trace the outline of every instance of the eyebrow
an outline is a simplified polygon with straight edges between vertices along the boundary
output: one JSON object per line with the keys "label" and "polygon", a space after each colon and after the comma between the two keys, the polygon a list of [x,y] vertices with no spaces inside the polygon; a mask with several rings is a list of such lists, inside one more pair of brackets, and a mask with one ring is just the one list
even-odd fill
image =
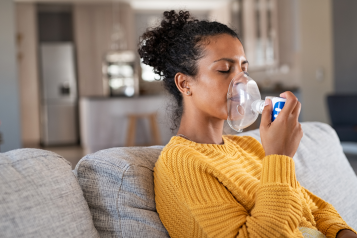
{"label": "eyebrow", "polygon": [[[220,58],[222,59],[215,60],[214,63],[220,61],[224,60],[225,61],[229,61],[227,62],[234,63],[235,61],[235,60],[228,58]],[[248,60],[246,60],[241,63],[243,64],[249,64]]]}

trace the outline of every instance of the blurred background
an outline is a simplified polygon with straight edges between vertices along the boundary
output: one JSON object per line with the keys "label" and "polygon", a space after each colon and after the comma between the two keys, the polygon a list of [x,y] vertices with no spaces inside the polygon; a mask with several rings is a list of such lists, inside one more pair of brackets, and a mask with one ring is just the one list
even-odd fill
{"label": "blurred background", "polygon": [[[317,121],[330,124],[337,132],[345,152],[353,167],[357,169],[357,1],[353,0],[144,0],[0,0],[0,147],[2,152],[20,148],[41,148],[53,151],[63,156],[75,165],[82,156],[103,149],[118,146],[141,146],[157,144],[165,145],[174,133],[170,129],[170,107],[171,99],[164,90],[158,76],[153,73],[151,68],[141,63],[136,50],[140,35],[148,28],[159,25],[163,10],[189,10],[196,18],[214,20],[227,24],[239,33],[248,59],[250,76],[258,83],[262,96],[278,96],[282,91],[291,90],[302,103],[300,121]],[[248,129],[259,128],[259,120]],[[226,125],[223,133],[233,133]]]}

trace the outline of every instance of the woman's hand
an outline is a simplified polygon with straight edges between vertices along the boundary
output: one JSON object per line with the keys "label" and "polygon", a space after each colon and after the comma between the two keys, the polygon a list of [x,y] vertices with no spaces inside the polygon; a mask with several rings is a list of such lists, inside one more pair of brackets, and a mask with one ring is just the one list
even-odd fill
{"label": "woman's hand", "polygon": [[298,121],[298,117],[300,113],[301,107],[300,103],[293,93],[289,92],[285,92],[279,95],[287,99],[285,104],[283,108],[275,120],[271,123],[272,107],[272,103],[270,99],[265,100],[268,105],[266,105],[263,111],[262,116],[260,127],[260,134],[263,147],[265,151],[266,156],[274,154],[283,155],[293,157],[296,152],[303,134],[303,132],[300,124]]}
{"label": "woman's hand", "polygon": [[342,230],[340,231],[339,231],[337,236],[335,237],[340,238],[357,238],[357,235],[353,232],[350,230]]}

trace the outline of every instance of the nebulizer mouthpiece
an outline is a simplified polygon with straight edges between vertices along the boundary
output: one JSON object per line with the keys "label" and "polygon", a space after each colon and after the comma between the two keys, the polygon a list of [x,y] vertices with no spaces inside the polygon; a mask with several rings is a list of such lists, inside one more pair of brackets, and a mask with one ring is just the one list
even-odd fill
{"label": "nebulizer mouthpiece", "polygon": [[261,100],[261,95],[258,87],[255,81],[251,78],[245,73],[241,72],[233,78],[229,86],[227,97],[227,104],[228,114],[227,121],[231,128],[238,132],[242,132],[244,128],[248,127],[256,121],[258,115],[262,113],[264,106],[264,100]]}

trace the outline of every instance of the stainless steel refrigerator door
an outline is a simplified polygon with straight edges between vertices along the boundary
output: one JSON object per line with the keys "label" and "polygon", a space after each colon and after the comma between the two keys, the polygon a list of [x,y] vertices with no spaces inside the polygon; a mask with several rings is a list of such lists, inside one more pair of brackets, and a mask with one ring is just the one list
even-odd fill
{"label": "stainless steel refrigerator door", "polygon": [[78,117],[77,119],[78,110],[77,93],[75,71],[74,54],[74,47],[72,43],[42,43],[40,46],[41,64],[42,92],[41,100],[42,104],[42,123],[41,140],[44,145],[75,144],[78,142],[79,133],[78,132]]}
{"label": "stainless steel refrigerator door", "polygon": [[43,113],[43,125],[42,136],[43,140],[42,143],[46,145],[77,144],[78,140],[77,110],[78,110],[77,106],[72,103],[54,103],[52,104],[45,105],[42,107]]}
{"label": "stainless steel refrigerator door", "polygon": [[75,101],[77,96],[76,80],[75,73],[74,51],[74,47],[72,43],[43,43],[40,45],[41,63],[42,89],[42,100],[46,101],[50,100],[51,101],[58,100]]}

